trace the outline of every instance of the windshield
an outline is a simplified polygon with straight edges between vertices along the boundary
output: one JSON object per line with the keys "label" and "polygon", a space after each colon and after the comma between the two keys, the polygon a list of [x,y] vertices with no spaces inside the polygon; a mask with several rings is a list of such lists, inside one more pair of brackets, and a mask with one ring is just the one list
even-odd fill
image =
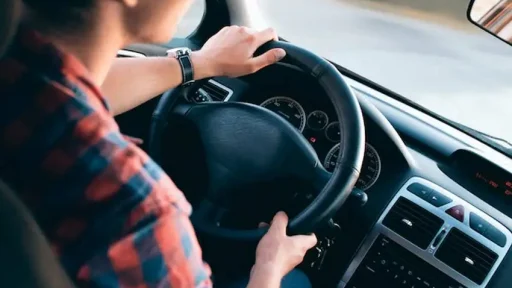
{"label": "windshield", "polygon": [[313,51],[395,92],[444,117],[490,135],[512,142],[512,130],[509,126],[512,106],[512,51],[511,47],[476,27],[465,18],[469,0],[259,0],[266,20],[286,39]]}

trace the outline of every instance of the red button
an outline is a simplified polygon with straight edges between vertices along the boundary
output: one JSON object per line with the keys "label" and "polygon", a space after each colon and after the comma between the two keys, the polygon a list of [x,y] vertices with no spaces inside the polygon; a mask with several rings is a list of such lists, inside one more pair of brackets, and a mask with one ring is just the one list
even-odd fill
{"label": "red button", "polygon": [[458,205],[446,210],[446,213],[453,217],[461,222],[463,222],[464,218],[464,208],[462,205]]}

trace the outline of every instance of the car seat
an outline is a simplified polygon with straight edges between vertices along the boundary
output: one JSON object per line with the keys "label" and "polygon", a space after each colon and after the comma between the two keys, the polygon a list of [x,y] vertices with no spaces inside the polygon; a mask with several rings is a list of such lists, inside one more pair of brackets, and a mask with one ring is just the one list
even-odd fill
{"label": "car seat", "polygon": [[[54,255],[43,233],[34,220],[29,211],[16,196],[16,194],[0,179],[0,278],[1,287],[59,288],[74,287]],[[17,22],[21,7],[21,0],[0,0],[0,57],[9,45],[10,39],[17,27]]]}

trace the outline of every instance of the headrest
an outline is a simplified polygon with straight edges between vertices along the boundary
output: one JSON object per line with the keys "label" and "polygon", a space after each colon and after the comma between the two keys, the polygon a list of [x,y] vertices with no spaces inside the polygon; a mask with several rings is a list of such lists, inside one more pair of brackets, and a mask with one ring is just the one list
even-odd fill
{"label": "headrest", "polygon": [[0,0],[0,56],[4,53],[10,42],[11,38],[17,27],[21,9],[21,0]]}

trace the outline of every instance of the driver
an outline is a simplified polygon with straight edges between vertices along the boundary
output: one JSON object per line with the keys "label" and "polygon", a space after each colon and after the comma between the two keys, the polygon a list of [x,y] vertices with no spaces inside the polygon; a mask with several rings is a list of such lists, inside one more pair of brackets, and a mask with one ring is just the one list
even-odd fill
{"label": "driver", "polygon": [[[75,282],[90,287],[211,287],[209,267],[203,263],[201,252],[189,218],[191,207],[169,177],[135,144],[121,134],[113,116],[131,109],[168,89],[178,86],[184,81],[179,61],[173,57],[158,57],[143,59],[116,59],[117,50],[129,44],[145,42],[157,43],[168,42],[191,1],[184,0],[24,0],[23,20],[9,53],[0,62],[0,164],[2,175],[18,192],[33,213],[67,272]],[[232,26],[225,28],[206,42],[202,49],[190,55],[194,79],[221,76],[237,77],[254,72],[283,58],[286,53],[280,49],[275,49],[257,57],[252,56],[258,46],[277,37],[273,29],[255,31],[242,27]],[[316,245],[315,235],[286,236],[287,216],[279,212],[256,249],[256,259],[248,285],[252,287],[279,287],[282,278],[301,262],[307,250]],[[308,282],[299,277],[299,285],[309,286]]]}

